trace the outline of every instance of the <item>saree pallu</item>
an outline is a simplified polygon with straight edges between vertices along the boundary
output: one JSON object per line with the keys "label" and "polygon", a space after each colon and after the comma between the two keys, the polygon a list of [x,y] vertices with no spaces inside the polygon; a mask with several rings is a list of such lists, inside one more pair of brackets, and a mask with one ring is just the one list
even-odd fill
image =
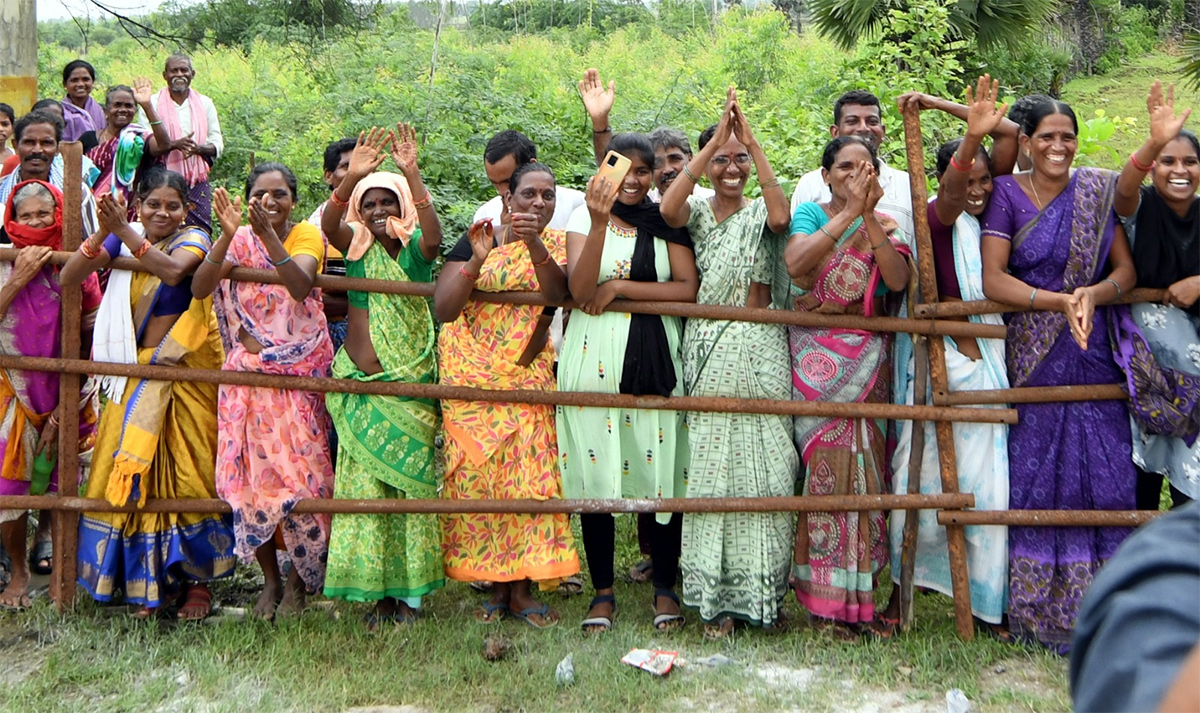
{"label": "saree pallu", "polygon": [[[1126,406],[1120,400],[1065,403],[1017,404],[1018,423],[1009,430],[1010,509],[1127,510],[1135,508],[1135,479]],[[1010,527],[1010,628],[1025,640],[1035,640],[1060,653],[1068,652],[1075,615],[1096,571],[1112,556],[1131,528],[1053,527]],[[1084,168],[1076,170],[1067,188],[1013,235],[1009,268],[1012,275],[1037,288],[1067,293],[1102,279],[1114,234],[1113,201],[1116,173]],[[1115,362],[1107,330],[1108,307],[1097,307],[1087,350],[1082,351],[1071,336],[1064,314],[1057,312],[1022,312],[1008,318],[1007,360],[1010,383],[1015,387],[1123,383],[1124,376]]]}
{"label": "saree pallu", "polygon": [[[1009,499],[1008,428],[1005,424],[953,423],[955,454],[959,478],[959,491],[974,494],[977,510],[1007,510]],[[1008,536],[1006,527],[993,525],[964,527],[973,616],[989,623],[1000,624],[1008,606]],[[982,358],[974,361],[960,353],[953,339],[945,337],[946,363],[950,391],[1008,389],[1003,340],[977,339]],[[917,511],[919,524],[914,561],[914,585],[953,595],[946,530],[938,524],[935,511]],[[954,226],[953,243],[954,266],[963,301],[984,300],[978,219],[963,212]],[[924,424],[924,447],[920,470],[920,494],[942,494],[938,448],[934,424]],[[891,460],[893,476],[892,493],[907,493],[913,430],[913,421],[898,421],[897,444]],[[894,357],[898,363],[893,391],[896,403],[914,404],[913,359],[896,349]],[[889,517],[892,582],[899,584],[904,526],[910,511],[896,510]],[[971,315],[971,323],[1003,325],[1000,315]]]}
{"label": "saree pallu", "polygon": [[[436,498],[437,492],[434,439],[437,427],[437,407],[433,400],[380,395],[340,394],[326,393],[327,406],[339,435],[334,498],[361,499]],[[352,601],[375,601],[385,597],[400,598],[419,608],[419,598],[445,585],[441,546],[441,524],[436,514],[338,514],[333,518],[324,594]],[[369,336],[384,371],[369,376],[360,371],[344,348],[339,351],[333,363],[333,376],[365,382],[433,383],[436,378],[435,330],[427,301],[422,297],[369,293]],[[373,243],[363,257],[367,278],[407,282],[410,278],[380,243]]]}
{"label": "saree pallu", "polygon": [[[442,402],[445,437],[445,480],[443,497],[454,499],[558,499],[562,497],[556,440],[554,406],[544,405],[446,400]],[[580,568],[566,514],[452,514],[445,516],[443,546],[446,576],[462,581],[554,580],[576,574]],[[517,363],[534,333],[544,307],[480,302],[471,300],[456,321],[443,325],[439,340],[439,368],[443,384],[496,389],[555,390],[554,349],[549,340],[527,367]],[[482,267],[474,289],[489,292],[539,289],[527,246],[518,241],[494,247]],[[548,230],[541,237],[557,263],[566,263],[564,232]]]}
{"label": "saree pallu", "polygon": [[[1130,306],[1130,317],[1134,321],[1153,356],[1161,366],[1195,377],[1200,375],[1200,318],[1176,307],[1154,303],[1138,303]],[[1145,471],[1166,475],[1172,486],[1193,500],[1200,499],[1200,437],[1189,444],[1185,438],[1155,432],[1131,417],[1134,462]]]}
{"label": "saree pallu", "polygon": [[[792,513],[744,513],[689,513],[684,515],[680,566],[682,599],[708,622],[727,616],[764,626],[776,623],[787,591],[787,575],[796,519]],[[790,435],[791,418],[781,415],[693,412],[686,414],[690,452],[687,498],[793,496],[799,462]],[[686,391],[689,396],[789,400],[786,329],[781,325],[697,319],[686,320],[681,350]],[[688,226],[695,243],[697,266],[703,276],[696,303],[745,306],[753,283],[773,285],[783,239],[766,230],[766,205],[760,198],[718,223],[707,200],[689,196],[691,215]]]}
{"label": "saree pallu", "polygon": [[[137,124],[130,124],[117,135],[110,138],[92,149],[87,155],[95,165],[99,173],[93,187],[94,195],[99,196],[105,193],[119,192],[124,198],[127,206],[127,218],[132,222],[138,219],[135,197],[136,184],[143,170],[143,159],[146,155],[146,144],[152,135],[148,129]],[[207,232],[210,226],[204,226]]]}
{"label": "saree pallu", "polygon": [[[304,499],[333,497],[333,469],[328,442],[330,422],[321,393],[222,384],[219,389],[216,487],[220,497],[233,507],[237,557],[250,562],[257,548],[272,541],[278,528],[282,533],[285,553],[311,593],[318,591],[323,583],[330,522],[329,514],[292,514],[295,504]],[[223,370],[322,377],[328,375],[333,355],[319,290],[314,289],[303,301],[295,302],[283,286],[224,280],[218,285],[215,304],[227,355]],[[232,240],[226,259],[241,267],[273,269],[268,254],[248,227],[242,227]],[[259,353],[250,353],[239,340],[239,330],[244,330],[264,347]]]}
{"label": "saree pallu", "polygon": [[[36,448],[44,422],[58,405],[59,379],[56,373],[3,369],[0,379],[0,452],[3,464],[0,474],[0,495],[28,495]],[[55,268],[48,265],[19,291],[0,324],[0,354],[33,357],[57,357],[60,353],[60,287]],[[0,287],[9,281],[14,263],[4,262],[0,264]],[[0,510],[0,523],[15,519],[24,514],[25,510]],[[57,492],[57,467],[51,477],[49,492]]]}
{"label": "saree pallu", "polygon": [[[217,385],[129,379],[120,400],[110,402],[103,412],[93,464],[86,491],[89,498],[105,498],[114,504],[143,503],[146,499],[217,498],[214,467],[217,447]],[[84,513],[80,521],[78,582],[98,601],[108,601],[121,589],[126,602],[153,608],[165,605],[186,581],[207,581],[230,575],[235,567],[233,532],[227,514],[141,513]],[[224,357],[211,299],[193,300],[158,346],[138,348],[138,364],[218,369]],[[133,274],[131,296],[135,324],[144,324],[163,283],[148,272]],[[175,248],[176,238],[165,251]]]}
{"label": "saree pallu", "polygon": [[[852,623],[874,620],[874,579],[887,561],[885,514],[881,511],[799,513],[791,579],[800,603],[815,616]],[[790,326],[789,335],[794,399],[848,403],[887,403],[890,398],[890,335],[850,329],[819,329]],[[795,441],[807,470],[802,495],[876,495],[890,492],[886,453],[886,422],[873,419],[797,417],[793,420]],[[853,246],[851,237],[866,230],[856,221],[841,238],[827,262],[817,273],[811,291],[796,299],[797,310],[872,315],[881,277],[872,254]],[[905,258],[911,253],[902,240],[888,235],[894,246]]]}

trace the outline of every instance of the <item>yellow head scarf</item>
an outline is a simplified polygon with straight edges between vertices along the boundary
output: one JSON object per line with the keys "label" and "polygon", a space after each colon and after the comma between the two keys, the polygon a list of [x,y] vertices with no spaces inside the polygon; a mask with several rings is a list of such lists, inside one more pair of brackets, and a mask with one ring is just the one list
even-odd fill
{"label": "yellow head scarf", "polygon": [[417,217],[414,199],[406,178],[402,174],[387,172],[376,172],[362,179],[355,188],[350,199],[345,220],[355,232],[345,258],[349,260],[361,260],[375,239],[365,224],[365,220],[360,211],[360,205],[367,191],[376,188],[382,188],[397,194],[401,208],[401,217],[390,217],[387,222],[386,230],[389,237],[400,241],[403,246],[407,246],[409,240],[417,228]]}

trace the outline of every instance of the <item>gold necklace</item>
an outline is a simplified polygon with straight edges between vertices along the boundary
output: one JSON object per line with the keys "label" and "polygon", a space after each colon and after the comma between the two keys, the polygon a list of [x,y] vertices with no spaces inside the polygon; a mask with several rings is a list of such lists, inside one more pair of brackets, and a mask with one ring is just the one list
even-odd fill
{"label": "gold necklace", "polygon": [[1028,176],[1030,187],[1034,195],[1035,202],[1035,206],[1039,212],[1044,208],[1035,186],[1034,181],[1033,172],[1031,171]]}

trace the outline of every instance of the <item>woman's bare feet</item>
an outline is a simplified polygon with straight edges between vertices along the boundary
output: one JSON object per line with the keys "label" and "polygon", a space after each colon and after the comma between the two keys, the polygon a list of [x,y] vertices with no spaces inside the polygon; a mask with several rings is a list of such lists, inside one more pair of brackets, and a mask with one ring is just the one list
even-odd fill
{"label": "woman's bare feet", "polygon": [[273,620],[284,595],[282,582],[278,579],[272,580],[268,579],[259,598],[252,611],[253,616],[269,621]]}
{"label": "woman's bare feet", "polygon": [[302,613],[306,607],[306,588],[296,569],[293,567],[285,584],[282,598],[276,609],[276,616],[283,617],[296,616]]}
{"label": "woman's bare feet", "polygon": [[28,593],[28,586],[30,578],[29,568],[18,560],[14,560],[13,570],[10,581],[0,595],[0,611],[21,611],[31,606],[32,601]]}

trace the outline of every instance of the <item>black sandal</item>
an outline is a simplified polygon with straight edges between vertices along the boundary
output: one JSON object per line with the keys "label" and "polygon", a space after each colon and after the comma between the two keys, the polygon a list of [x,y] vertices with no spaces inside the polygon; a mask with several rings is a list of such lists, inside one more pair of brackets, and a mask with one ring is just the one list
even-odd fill
{"label": "black sandal", "polygon": [[589,611],[598,605],[608,603],[612,604],[612,610],[610,616],[596,616],[585,618],[580,624],[581,630],[587,633],[603,633],[608,631],[612,628],[617,610],[615,596],[612,594],[594,596],[589,605]]}
{"label": "black sandal", "polygon": [[655,590],[653,600],[652,608],[654,612],[653,626],[660,631],[669,631],[681,628],[686,624],[686,619],[681,612],[676,614],[658,614],[657,601],[660,597],[667,598],[673,601],[678,605],[680,604],[679,598],[673,590],[660,588]]}
{"label": "black sandal", "polygon": [[[29,553],[29,563],[32,573],[39,575],[48,575],[52,574],[53,568],[53,544],[51,539],[46,539],[35,542]],[[50,563],[43,566],[43,561]]]}

